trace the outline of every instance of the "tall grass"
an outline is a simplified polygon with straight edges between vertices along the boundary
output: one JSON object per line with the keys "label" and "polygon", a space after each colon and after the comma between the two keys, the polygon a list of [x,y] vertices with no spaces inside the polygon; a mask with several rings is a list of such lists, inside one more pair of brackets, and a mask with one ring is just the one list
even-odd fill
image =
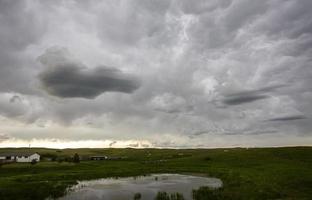
{"label": "tall grass", "polygon": [[[48,157],[60,158],[66,158],[72,156],[77,153],[82,157],[86,158],[92,155],[105,155],[115,157],[122,157],[122,160],[100,161],[82,161],[78,163],[67,162],[66,159],[62,162],[39,162],[35,165],[24,163],[4,164],[0,169],[0,200],[17,199],[44,199],[48,197],[58,197],[63,195],[67,187],[73,185],[79,180],[86,180],[110,177],[119,177],[144,175],[154,173],[195,173],[220,178],[223,182],[223,187],[222,191],[208,191],[201,190],[196,193],[196,198],[200,198],[202,192],[220,198],[236,200],[240,199],[244,200],[283,199],[312,199],[312,147],[289,147],[287,148],[252,148],[246,149],[242,148],[224,149],[183,149],[179,150],[173,149],[66,149],[62,150],[37,148],[31,150],[40,154],[44,154]],[[29,149],[0,149],[0,152],[29,151]]]}
{"label": "tall grass", "polygon": [[184,200],[184,199],[183,195],[179,193],[175,193],[169,194],[166,192],[161,191],[159,192],[158,192],[155,198],[155,200]]}

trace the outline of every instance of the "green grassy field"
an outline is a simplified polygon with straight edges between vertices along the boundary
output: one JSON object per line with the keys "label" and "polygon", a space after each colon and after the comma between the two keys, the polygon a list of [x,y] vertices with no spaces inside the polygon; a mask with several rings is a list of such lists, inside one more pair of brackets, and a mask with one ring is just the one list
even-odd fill
{"label": "green grassy field", "polygon": [[[187,149],[183,150],[163,149],[68,149],[60,150],[52,149],[32,148],[31,151],[44,155],[52,154],[58,157],[72,156],[76,153],[83,157],[94,155],[102,155],[123,157],[123,160],[97,161],[83,161],[79,163],[42,161],[34,165],[27,163],[21,163],[7,164],[0,167],[0,199],[43,199],[49,197],[55,198],[63,195],[67,187],[76,183],[77,180],[95,179],[107,177],[134,176],[144,175],[152,173],[196,173],[219,178],[223,181],[224,185],[222,192],[222,199],[262,199],[312,199],[312,147],[287,147],[283,148],[253,148],[247,149],[243,148],[223,149]],[[10,149],[0,149],[1,152],[23,151],[23,149]]]}

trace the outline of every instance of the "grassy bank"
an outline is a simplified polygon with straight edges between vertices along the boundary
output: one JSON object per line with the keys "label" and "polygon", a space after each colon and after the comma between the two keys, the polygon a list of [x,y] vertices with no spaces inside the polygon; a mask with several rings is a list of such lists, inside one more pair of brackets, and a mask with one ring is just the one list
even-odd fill
{"label": "grassy bank", "polygon": [[[3,165],[0,169],[0,199],[43,199],[47,197],[57,197],[62,195],[67,187],[73,184],[78,180],[92,179],[108,177],[145,175],[151,173],[198,173],[221,178],[224,183],[222,194],[222,199],[312,199],[312,147],[291,147],[287,148],[258,148],[246,149],[242,148],[226,149],[198,149],[180,150],[158,149],[67,149],[63,150],[47,149],[31,149],[31,151],[37,152],[42,155],[47,155],[52,154],[58,157],[62,157],[71,156],[75,153],[87,157],[90,155],[105,155],[124,158],[121,160],[99,161],[83,161],[77,164],[66,162],[56,162],[46,161],[40,162],[35,165],[31,165],[27,163],[18,163]],[[23,149],[0,149],[1,152],[23,151]]]}

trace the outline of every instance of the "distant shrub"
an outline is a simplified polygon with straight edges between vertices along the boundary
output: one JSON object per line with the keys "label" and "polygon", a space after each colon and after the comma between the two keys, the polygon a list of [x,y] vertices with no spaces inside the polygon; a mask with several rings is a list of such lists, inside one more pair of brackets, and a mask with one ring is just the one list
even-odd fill
{"label": "distant shrub", "polygon": [[31,160],[31,165],[33,165],[37,164],[37,160],[36,159],[32,159],[34,160]]}
{"label": "distant shrub", "polygon": [[63,157],[63,161],[69,162],[73,162],[73,157],[68,156],[64,156],[66,157]]}
{"label": "distant shrub", "polygon": [[56,161],[57,157],[57,155],[52,153],[43,153],[45,154],[41,154],[41,158],[44,159],[51,159],[51,161]]}
{"label": "distant shrub", "polygon": [[67,156],[58,156],[56,159],[56,161],[60,163],[65,162],[74,162],[74,157],[72,156],[73,157]]}
{"label": "distant shrub", "polygon": [[78,154],[76,152],[73,157],[73,162],[75,163],[79,163],[80,162],[80,158]]}
{"label": "distant shrub", "polygon": [[142,195],[140,194],[142,193],[135,193],[134,198],[132,199],[136,200],[140,200]]}
{"label": "distant shrub", "polygon": [[206,161],[211,161],[212,160],[211,157],[208,156],[203,159]]}

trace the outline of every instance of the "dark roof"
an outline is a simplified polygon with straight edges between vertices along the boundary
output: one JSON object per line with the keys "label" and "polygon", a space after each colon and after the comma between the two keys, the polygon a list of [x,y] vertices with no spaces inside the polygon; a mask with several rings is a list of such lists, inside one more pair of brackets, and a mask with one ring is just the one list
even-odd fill
{"label": "dark roof", "polygon": [[36,153],[37,152],[3,152],[5,153],[0,153],[0,156],[30,156]]}

